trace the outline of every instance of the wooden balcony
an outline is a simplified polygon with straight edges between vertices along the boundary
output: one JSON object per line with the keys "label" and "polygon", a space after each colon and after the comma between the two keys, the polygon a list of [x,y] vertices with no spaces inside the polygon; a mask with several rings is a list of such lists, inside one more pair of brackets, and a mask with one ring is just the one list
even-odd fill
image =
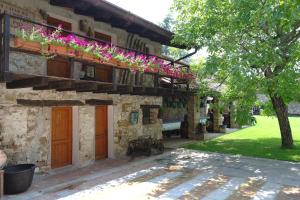
{"label": "wooden balcony", "polygon": [[[121,94],[160,96],[173,96],[190,95],[194,93],[189,87],[189,81],[155,73],[131,73],[129,69],[114,63],[106,62],[101,64],[83,59],[79,57],[60,55],[49,61],[40,53],[29,50],[25,48],[19,48],[12,45],[12,40],[16,37],[12,28],[12,22],[16,21],[35,26],[44,27],[47,29],[53,29],[54,27],[43,24],[19,17],[3,14],[0,20],[0,31],[1,35],[0,46],[1,53],[0,68],[0,82],[5,82],[7,89],[28,88],[32,88],[35,90],[48,90],[65,91],[88,92],[98,93]],[[11,64],[16,53],[21,57],[28,57],[32,56],[36,59],[42,59],[41,66],[34,66],[35,68],[42,69],[47,72],[42,74],[34,73],[27,69],[26,63],[22,66],[25,70],[21,71],[15,70]],[[68,66],[65,75],[60,75],[57,70],[63,67],[56,68],[59,64],[59,59]],[[104,42],[99,40],[81,35],[63,29],[64,32],[78,36],[90,41]],[[184,64],[170,59],[161,58],[157,56],[160,59],[170,62],[170,66],[183,65]],[[133,51],[137,55],[142,53],[131,49],[127,49],[119,46],[125,51]],[[88,69],[92,69],[92,76]],[[77,66],[81,67],[79,71]],[[52,60],[55,64],[51,64]],[[190,67],[186,65],[182,67]],[[81,75],[77,75],[80,71]],[[52,68],[49,66],[55,66]]]}

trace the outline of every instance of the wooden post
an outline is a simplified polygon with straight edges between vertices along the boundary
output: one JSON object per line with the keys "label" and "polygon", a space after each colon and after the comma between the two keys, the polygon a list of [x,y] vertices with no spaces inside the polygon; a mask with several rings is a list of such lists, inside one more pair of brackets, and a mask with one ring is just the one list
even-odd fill
{"label": "wooden post", "polygon": [[117,74],[116,69],[117,68],[113,67],[112,72],[112,77],[113,91],[116,91],[117,89]]}
{"label": "wooden post", "polygon": [[[3,20],[4,18],[3,32],[2,36],[3,40],[3,44],[1,47],[2,58],[0,68],[1,66],[1,74],[0,81],[5,81],[5,75],[9,70],[9,57],[10,39],[10,16],[6,14],[4,14]],[[2,27],[2,22],[1,25]]]}
{"label": "wooden post", "polygon": [[69,58],[70,66],[70,78],[75,79],[76,78],[75,75],[75,65],[74,58]]}
{"label": "wooden post", "polygon": [[0,170],[0,199],[2,199],[4,194],[4,170]]}

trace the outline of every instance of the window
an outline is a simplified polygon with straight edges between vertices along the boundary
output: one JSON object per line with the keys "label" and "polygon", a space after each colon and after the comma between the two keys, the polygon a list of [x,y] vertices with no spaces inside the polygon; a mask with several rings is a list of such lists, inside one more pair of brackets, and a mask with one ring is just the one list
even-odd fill
{"label": "window", "polygon": [[161,106],[157,105],[142,105],[141,108],[142,106],[143,116],[143,124],[155,124],[157,122],[159,113],[159,107]]}
{"label": "window", "polygon": [[97,32],[95,32],[95,38],[105,42],[111,43],[112,39],[111,36],[103,33]]}
{"label": "window", "polygon": [[150,124],[150,108],[143,108],[143,124]]}

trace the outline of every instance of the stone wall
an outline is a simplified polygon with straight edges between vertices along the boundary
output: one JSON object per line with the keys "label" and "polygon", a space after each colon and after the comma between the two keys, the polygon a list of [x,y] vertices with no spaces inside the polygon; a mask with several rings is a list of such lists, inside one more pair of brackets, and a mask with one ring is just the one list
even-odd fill
{"label": "stone wall", "polygon": [[[126,99],[119,99],[119,102],[114,109],[116,110],[114,113],[114,127],[116,127],[115,131],[114,140],[116,154],[120,156],[120,157],[124,157],[126,154],[128,143],[131,140],[137,138],[141,136],[151,136],[158,139],[162,138],[162,122],[159,118],[154,124],[148,124],[144,125],[142,120],[143,116],[142,110],[139,105],[162,105],[162,98],[156,98],[152,97],[152,98],[140,96],[126,96]],[[138,124],[130,124],[130,113],[133,111],[138,111]]]}
{"label": "stone wall", "polygon": [[[113,143],[112,145],[114,157],[119,158],[124,157],[127,149],[128,141],[143,135],[150,135],[156,138],[162,138],[162,123],[160,119],[157,119],[154,124],[144,125],[142,122],[142,112],[141,105],[162,105],[162,98],[160,97],[100,94],[68,92],[42,91],[34,91],[31,89],[6,89],[4,84],[0,84],[0,140],[1,138],[0,146],[7,154],[9,159],[9,163],[34,163],[38,165],[40,170],[44,171],[49,169],[51,165],[51,155],[50,151],[51,141],[51,107],[31,107],[18,105],[15,99],[52,100],[78,100],[84,102],[85,99],[92,99],[113,100]],[[73,107],[73,128],[73,138],[76,143],[78,137],[78,149],[74,144],[73,151],[73,162],[77,162],[77,166],[86,166],[94,161],[94,150],[95,146],[94,142],[95,132],[95,106],[86,106],[77,106]],[[138,111],[139,115],[138,123],[134,125],[130,124],[130,113],[133,111]]]}
{"label": "stone wall", "polygon": [[[79,134],[79,163],[81,166],[85,166],[90,164],[94,161],[95,155],[95,108],[92,106],[80,106],[78,110]],[[74,116],[74,111],[73,114]]]}
{"label": "stone wall", "polygon": [[291,115],[300,115],[300,103],[298,102],[291,102],[288,106],[288,113]]}
{"label": "stone wall", "polygon": [[[288,114],[293,115],[300,115],[300,102],[291,102],[290,104],[289,102],[288,109]],[[264,103],[266,103],[269,99],[267,95],[261,94],[257,94],[258,101],[263,104]]]}

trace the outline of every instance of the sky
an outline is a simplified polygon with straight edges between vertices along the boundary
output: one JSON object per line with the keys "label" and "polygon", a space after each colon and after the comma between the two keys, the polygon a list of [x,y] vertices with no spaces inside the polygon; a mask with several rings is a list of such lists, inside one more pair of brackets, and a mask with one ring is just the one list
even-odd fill
{"label": "sky", "polygon": [[160,24],[166,16],[173,1],[174,0],[106,0],[118,6],[135,14],[156,24]]}
{"label": "sky", "polygon": [[[105,0],[112,3],[141,17],[158,25],[162,22],[168,13],[173,1],[174,0]],[[195,54],[192,58],[204,57],[205,59],[208,55],[207,51],[204,47],[204,49],[200,49],[197,54]],[[189,50],[192,51],[194,50]]]}

